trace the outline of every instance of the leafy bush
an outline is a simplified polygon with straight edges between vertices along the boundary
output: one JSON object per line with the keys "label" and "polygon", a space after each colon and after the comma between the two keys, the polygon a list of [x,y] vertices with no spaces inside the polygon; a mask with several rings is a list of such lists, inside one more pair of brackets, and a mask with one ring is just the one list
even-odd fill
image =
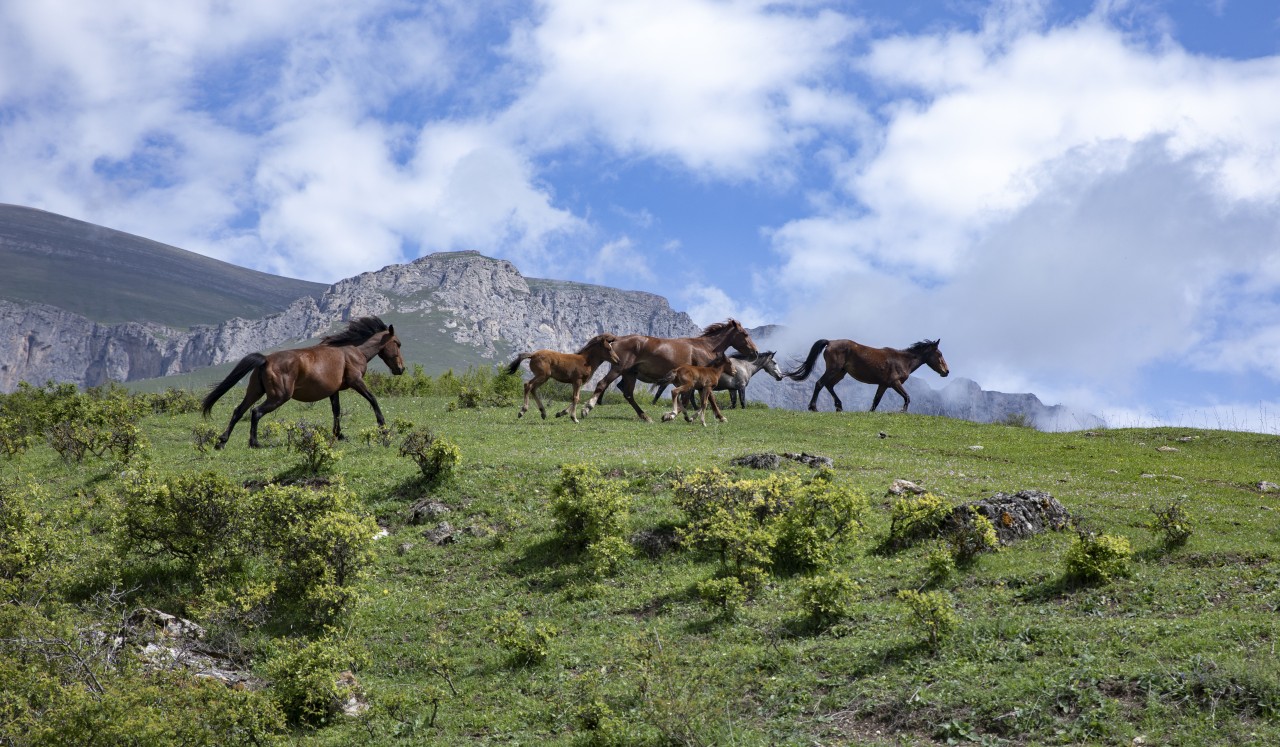
{"label": "leafy bush", "polygon": [[492,621],[486,632],[496,645],[508,653],[513,663],[519,665],[528,665],[542,663],[549,655],[551,642],[558,634],[556,627],[541,623],[528,623],[518,612],[508,611]]}
{"label": "leafy bush", "polygon": [[951,547],[942,541],[931,546],[926,556],[925,566],[928,578],[925,585],[944,583],[954,574],[957,568],[956,560]]}
{"label": "leafy bush", "polygon": [[759,479],[734,479],[719,470],[698,471],[675,484],[675,504],[691,518],[680,534],[685,544],[717,553],[727,574],[736,577],[752,590],[761,586],[771,568],[802,570],[825,567],[835,558],[840,540],[862,529],[861,517],[868,503],[865,496],[835,484],[829,472],[821,472],[807,483],[794,476],[773,474]]}
{"label": "leafy bush", "polygon": [[828,567],[834,560],[839,540],[863,529],[862,517],[869,503],[867,496],[835,483],[831,471],[823,470],[807,483],[797,483],[790,487],[790,504],[779,519],[777,544],[774,553],[774,564],[793,569],[810,570]]}
{"label": "leafy bush", "polygon": [[248,535],[250,515],[246,510],[247,492],[216,472],[208,471],[195,475],[184,475],[160,483],[148,473],[135,471],[127,474],[122,490],[121,528],[122,554],[135,550],[146,555],[165,554],[181,560],[190,567],[208,573],[229,563],[251,539]]}
{"label": "leafy bush", "polygon": [[277,600],[304,613],[312,623],[325,624],[348,612],[357,599],[357,583],[373,559],[372,543],[378,528],[372,518],[359,516],[354,510],[358,504],[355,496],[339,485],[316,491],[304,487],[271,485],[264,488],[257,498],[260,540],[275,564],[274,580]]}
{"label": "leafy bush", "polygon": [[814,625],[830,625],[850,615],[856,602],[855,596],[859,588],[857,583],[846,574],[837,570],[824,574],[805,578],[800,585],[800,606]]}
{"label": "leafy bush", "polygon": [[0,452],[10,459],[23,453],[29,449],[33,441],[33,437],[23,429],[23,423],[12,417],[0,416]]}
{"label": "leafy bush", "polygon": [[418,466],[425,481],[432,485],[444,483],[450,478],[461,457],[460,450],[455,444],[448,440],[434,435],[430,430],[424,427],[410,431],[400,447],[399,456],[411,458]]}
{"label": "leafy bush", "polygon": [[940,590],[930,591],[900,590],[897,597],[908,607],[908,621],[925,632],[928,638],[930,646],[935,650],[939,647],[941,640],[958,628],[961,619],[954,609],[954,603],[950,594]]}
{"label": "leafy bush", "polygon": [[1089,583],[1107,583],[1115,578],[1127,575],[1130,571],[1129,563],[1133,553],[1130,543],[1125,537],[1105,534],[1099,535],[1082,531],[1064,556],[1065,575],[1068,579]]}
{"label": "leafy bush", "polygon": [[926,536],[936,535],[953,512],[953,507],[949,501],[942,497],[929,493],[919,495],[901,496],[895,499],[891,507],[891,518],[888,545],[897,548],[904,547]]}
{"label": "leafy bush", "polygon": [[969,506],[967,511],[956,512],[953,516],[952,524],[946,533],[946,540],[956,563],[960,565],[971,563],[979,554],[999,550],[999,541],[993,523],[973,507]]}
{"label": "leafy bush", "polygon": [[37,525],[40,517],[28,506],[28,493],[39,490],[34,485],[21,488],[0,485],[0,599],[8,600],[17,596],[19,589],[42,563],[47,547],[39,535]]}
{"label": "leafy bush", "polygon": [[340,712],[341,704],[351,695],[351,687],[342,684],[341,673],[354,665],[352,654],[342,644],[330,639],[322,639],[307,643],[295,641],[282,642],[275,653],[263,664],[262,671],[271,684],[271,694],[291,724],[319,726],[329,721]]}
{"label": "leafy bush", "polygon": [[728,618],[732,618],[747,600],[749,596],[749,589],[742,580],[734,576],[725,576],[705,580],[696,584],[696,590],[700,598],[706,606],[717,609]]}
{"label": "leafy bush", "polygon": [[1154,504],[1150,507],[1152,517],[1147,524],[1147,528],[1168,548],[1183,546],[1189,539],[1193,532],[1193,524],[1185,509],[1183,501],[1179,500],[1162,507]]}
{"label": "leafy bush", "polygon": [[333,448],[334,441],[331,432],[319,424],[307,421],[299,421],[288,426],[287,431],[287,446],[289,450],[300,454],[303,458],[302,468],[308,473],[317,474],[331,470],[341,454]]}

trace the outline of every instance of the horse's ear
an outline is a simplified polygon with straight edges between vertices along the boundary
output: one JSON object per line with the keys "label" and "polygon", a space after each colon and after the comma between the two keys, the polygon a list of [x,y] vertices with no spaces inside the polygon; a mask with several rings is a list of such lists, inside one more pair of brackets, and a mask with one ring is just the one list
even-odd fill
{"label": "horse's ear", "polygon": [[392,324],[393,325],[389,325],[387,329],[389,336],[394,336],[395,334],[394,325]]}

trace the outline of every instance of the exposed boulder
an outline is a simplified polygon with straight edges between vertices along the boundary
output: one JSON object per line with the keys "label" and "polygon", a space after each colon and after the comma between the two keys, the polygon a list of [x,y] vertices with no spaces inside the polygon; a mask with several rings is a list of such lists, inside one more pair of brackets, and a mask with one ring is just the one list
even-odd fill
{"label": "exposed boulder", "polygon": [[1050,494],[1032,490],[1009,494],[998,492],[990,498],[973,502],[957,508],[953,515],[953,521],[962,510],[966,512],[971,508],[990,520],[1001,543],[1007,545],[1049,530],[1060,531],[1068,527],[1071,517],[1066,508]]}

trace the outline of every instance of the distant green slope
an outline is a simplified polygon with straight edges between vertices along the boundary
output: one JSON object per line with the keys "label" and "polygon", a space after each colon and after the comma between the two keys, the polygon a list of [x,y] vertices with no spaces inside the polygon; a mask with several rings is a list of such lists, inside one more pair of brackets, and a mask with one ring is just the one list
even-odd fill
{"label": "distant green slope", "polygon": [[233,317],[256,318],[280,311],[302,296],[320,297],[327,285],[257,272],[140,237],[36,209],[0,203],[0,301],[49,304],[103,323],[146,321],[182,328],[197,324],[219,323]]}

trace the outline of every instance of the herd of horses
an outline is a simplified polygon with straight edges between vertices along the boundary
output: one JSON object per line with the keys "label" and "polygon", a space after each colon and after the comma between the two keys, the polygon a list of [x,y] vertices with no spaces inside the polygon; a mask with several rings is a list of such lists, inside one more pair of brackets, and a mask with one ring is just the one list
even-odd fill
{"label": "herd of horses", "polygon": [[[911,400],[902,383],[923,364],[945,377],[950,373],[937,340],[923,340],[904,349],[867,347],[851,340],[816,340],[806,359],[787,372],[778,369],[773,351],[760,352],[742,324],[732,318],[706,327],[698,337],[664,338],[645,335],[596,335],[575,354],[545,350],[521,353],[506,367],[513,374],[526,359],[534,377],[524,384],[524,401],[517,417],[524,417],[532,395],[544,420],[547,414],[537,389],[551,378],[573,386],[571,404],[555,414],[577,422],[580,390],[606,361],[611,365],[581,409],[581,418],[590,413],[613,382],[643,421],[651,420],[634,398],[636,382],[658,385],[655,404],[666,386],[672,386],[672,409],[662,417],[667,422],[684,412],[686,421],[697,394],[701,399],[695,415],[705,427],[705,408],[710,405],[718,420],[725,421],[712,392],[728,389],[731,401],[746,406],[745,391],[749,379],[761,369],[778,379],[805,380],[813,370],[821,352],[826,367],[814,387],[808,410],[817,411],[817,397],[824,386],[831,394],[837,412],[844,408],[833,387],[847,375],[860,382],[878,386],[871,408],[875,410],[888,388],[901,395],[905,413]],[[215,448],[221,449],[244,414],[251,410],[249,447],[258,447],[257,430],[260,419],[291,399],[308,402],[331,400],[334,438],[341,438],[339,392],[350,388],[369,401],[381,428],[386,422],[376,399],[363,380],[368,364],[378,356],[396,376],[406,370],[394,327],[373,316],[352,320],[344,331],[325,337],[315,346],[245,356],[202,400],[203,415],[208,418],[215,403],[244,377],[251,374],[243,400],[236,407]]]}

